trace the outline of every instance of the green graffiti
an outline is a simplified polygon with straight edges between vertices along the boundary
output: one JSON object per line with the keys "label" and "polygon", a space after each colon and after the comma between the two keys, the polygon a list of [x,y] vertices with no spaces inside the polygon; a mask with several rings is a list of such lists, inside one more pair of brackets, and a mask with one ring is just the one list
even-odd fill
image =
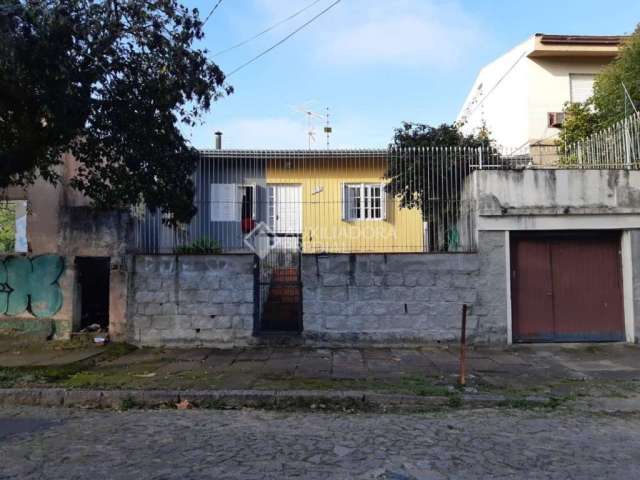
{"label": "green graffiti", "polygon": [[63,297],[62,292],[58,284],[58,280],[64,271],[64,259],[56,255],[43,255],[34,258],[20,257],[10,257],[0,263],[0,314],[14,316],[29,310],[35,317],[42,318],[51,317],[59,311],[63,303]]}

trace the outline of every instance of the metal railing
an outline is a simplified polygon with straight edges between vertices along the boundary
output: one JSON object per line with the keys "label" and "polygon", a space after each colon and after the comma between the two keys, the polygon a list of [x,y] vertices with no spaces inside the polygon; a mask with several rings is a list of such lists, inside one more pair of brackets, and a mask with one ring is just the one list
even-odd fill
{"label": "metal railing", "polygon": [[583,168],[617,168],[636,169],[640,168],[640,114],[633,114],[610,127],[598,132],[583,140],[565,146],[561,149],[563,166]]}
{"label": "metal railing", "polygon": [[301,237],[302,253],[472,252],[476,250],[475,199],[466,187],[471,171],[485,169],[565,168],[599,168],[595,162],[569,162],[562,149],[552,146],[533,146],[518,150],[500,150],[493,148],[434,147],[379,150],[276,151],[218,150],[203,151],[193,177],[196,192],[194,201],[198,211],[189,224],[172,227],[165,223],[161,212],[140,208],[134,214],[136,249],[142,253],[192,253],[245,252],[252,248],[252,237],[256,229],[266,230],[275,248],[298,248],[298,242],[286,243],[287,236]]}

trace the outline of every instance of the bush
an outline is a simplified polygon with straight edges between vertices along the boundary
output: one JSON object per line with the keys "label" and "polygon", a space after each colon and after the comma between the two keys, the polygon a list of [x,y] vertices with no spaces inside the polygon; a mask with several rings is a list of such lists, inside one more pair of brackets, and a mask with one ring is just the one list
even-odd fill
{"label": "bush", "polygon": [[174,248],[174,254],[191,255],[220,254],[222,251],[220,244],[216,240],[203,237],[187,245],[184,245]]}

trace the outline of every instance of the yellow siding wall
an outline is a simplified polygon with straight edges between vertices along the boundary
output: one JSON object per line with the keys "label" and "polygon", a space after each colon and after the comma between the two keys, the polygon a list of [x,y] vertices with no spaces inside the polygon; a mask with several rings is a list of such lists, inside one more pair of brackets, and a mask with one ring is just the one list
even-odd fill
{"label": "yellow siding wall", "polygon": [[292,162],[274,161],[268,163],[266,171],[267,184],[301,184],[303,205],[302,212],[303,248],[304,253],[333,252],[424,252],[423,225],[420,211],[415,209],[400,209],[397,202],[387,195],[386,220],[342,221],[342,185],[346,183],[384,183],[383,176],[386,169],[386,160],[379,158],[322,158]]}

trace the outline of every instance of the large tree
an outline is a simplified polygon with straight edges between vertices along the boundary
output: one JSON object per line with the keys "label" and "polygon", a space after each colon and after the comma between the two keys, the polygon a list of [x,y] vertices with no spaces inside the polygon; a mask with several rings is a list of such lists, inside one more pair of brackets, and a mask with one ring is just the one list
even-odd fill
{"label": "large tree", "polygon": [[[640,24],[631,36],[625,40],[615,60],[607,66],[595,77],[593,96],[586,102],[581,104],[567,102],[564,107],[565,121],[562,126],[559,138],[559,143],[562,149],[570,144],[588,137],[598,131],[609,127],[634,112],[634,107],[640,111]],[[575,158],[567,158],[566,161],[573,162]]]}
{"label": "large tree", "polygon": [[491,144],[488,131],[484,128],[476,135],[464,135],[457,124],[443,124],[438,127],[433,127],[425,124],[404,122],[400,128],[396,128],[390,148],[389,164],[386,176],[389,180],[385,190],[399,203],[401,208],[416,208],[421,211],[423,220],[428,223],[429,249],[446,251],[456,249],[458,245],[459,233],[456,224],[460,214],[462,190],[467,176],[470,172],[471,164],[478,161],[481,147],[486,151]]}
{"label": "large tree", "polygon": [[179,130],[180,124],[193,125],[220,95],[231,92],[223,73],[194,43],[203,38],[202,23],[197,10],[189,10],[173,0],[0,0],[0,187],[31,184],[37,176],[57,183],[63,154],[69,152],[77,160],[79,167],[71,182],[72,186],[87,195],[97,208],[120,208],[143,201],[151,207],[160,208],[176,221],[188,221],[195,212],[192,199],[194,187],[189,178],[198,155]]}
{"label": "large tree", "polygon": [[[592,101],[598,116],[599,126],[608,127],[633,112],[633,105],[640,109],[640,24],[632,35],[625,40],[616,59],[610,64],[596,77]],[[625,93],[625,86],[629,94]]]}

